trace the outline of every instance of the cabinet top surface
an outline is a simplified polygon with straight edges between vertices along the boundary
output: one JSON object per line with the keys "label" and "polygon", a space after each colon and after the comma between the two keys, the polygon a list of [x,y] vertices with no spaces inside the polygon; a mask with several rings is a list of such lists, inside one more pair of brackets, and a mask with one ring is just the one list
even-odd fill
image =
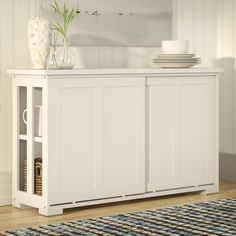
{"label": "cabinet top surface", "polygon": [[176,69],[172,68],[170,69],[162,68],[160,69],[152,68],[110,68],[108,69],[84,69],[62,70],[8,70],[7,72],[8,74],[17,75],[24,75],[45,76],[68,76],[79,75],[77,76],[84,75],[133,75],[131,74],[138,75],[148,75],[153,74],[155,75],[168,74],[216,74],[222,72],[223,70],[219,68],[180,68]]}

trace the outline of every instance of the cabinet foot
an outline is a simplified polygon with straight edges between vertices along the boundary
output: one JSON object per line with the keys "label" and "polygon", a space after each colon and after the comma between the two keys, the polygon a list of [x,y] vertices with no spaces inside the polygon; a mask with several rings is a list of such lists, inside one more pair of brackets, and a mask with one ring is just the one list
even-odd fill
{"label": "cabinet foot", "polygon": [[23,209],[32,208],[32,207],[25,205],[15,200],[14,199],[12,205],[17,208]]}
{"label": "cabinet foot", "polygon": [[63,214],[63,210],[62,208],[50,207],[49,208],[45,207],[43,208],[39,208],[39,214],[46,216],[50,216],[59,215]]}
{"label": "cabinet foot", "polygon": [[205,190],[201,192],[201,195],[206,195],[215,193],[219,192],[219,186],[218,185],[214,185]]}

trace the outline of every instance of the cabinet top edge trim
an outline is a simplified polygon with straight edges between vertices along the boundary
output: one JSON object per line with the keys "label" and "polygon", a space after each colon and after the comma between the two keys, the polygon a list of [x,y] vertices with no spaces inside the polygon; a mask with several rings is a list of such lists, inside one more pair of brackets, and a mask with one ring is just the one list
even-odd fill
{"label": "cabinet top edge trim", "polygon": [[72,76],[77,75],[75,76],[92,75],[98,75],[96,76],[103,75],[142,75],[146,76],[155,75],[174,75],[197,74],[208,74],[215,75],[224,71],[220,68],[190,68],[168,69],[164,69],[142,68],[138,68],[134,69],[128,68],[123,68],[121,69],[84,69],[62,70],[8,70],[7,73],[13,75],[25,75],[48,76]]}

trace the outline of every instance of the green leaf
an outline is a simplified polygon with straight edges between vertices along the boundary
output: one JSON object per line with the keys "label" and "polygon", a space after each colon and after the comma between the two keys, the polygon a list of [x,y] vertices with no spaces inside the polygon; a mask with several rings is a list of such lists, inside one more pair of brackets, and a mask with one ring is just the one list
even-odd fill
{"label": "green leaf", "polygon": [[73,8],[69,9],[65,1],[62,7],[59,6],[56,0],[55,0],[53,4],[50,4],[51,8],[57,13],[62,20],[63,24],[61,24],[57,23],[53,25],[53,29],[59,32],[64,37],[66,37],[67,33],[69,29],[69,27],[72,21],[75,19],[76,15],[78,9],[75,7],[71,7]]}
{"label": "green leaf", "polygon": [[54,1],[54,5],[52,4],[50,4],[50,5],[56,13],[60,16],[61,16],[61,10],[56,1]]}
{"label": "green leaf", "polygon": [[56,8],[58,13],[59,13],[60,16],[62,11],[58,4],[57,1],[54,1],[55,5]]}
{"label": "green leaf", "polygon": [[58,23],[53,25],[52,24],[52,28],[61,34],[62,34],[63,37],[67,37],[66,36],[65,32],[62,26]]}

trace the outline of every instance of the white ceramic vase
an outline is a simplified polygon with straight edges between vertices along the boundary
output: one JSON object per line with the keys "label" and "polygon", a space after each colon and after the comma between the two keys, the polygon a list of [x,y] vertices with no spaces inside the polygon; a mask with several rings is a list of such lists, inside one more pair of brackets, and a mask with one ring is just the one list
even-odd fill
{"label": "white ceramic vase", "polygon": [[36,17],[38,18],[31,19],[28,24],[28,37],[29,49],[32,63],[33,69],[46,69],[47,60],[50,50],[51,38],[51,34],[50,23],[46,19]]}

